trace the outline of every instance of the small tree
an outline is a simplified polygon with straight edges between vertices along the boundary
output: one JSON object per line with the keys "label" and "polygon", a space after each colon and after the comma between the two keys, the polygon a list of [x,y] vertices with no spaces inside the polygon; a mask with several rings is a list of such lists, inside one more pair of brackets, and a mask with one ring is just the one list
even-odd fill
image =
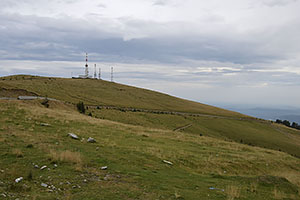
{"label": "small tree", "polygon": [[291,125],[289,121],[288,120],[284,120],[282,123],[287,126],[289,127]]}
{"label": "small tree", "polygon": [[77,108],[80,113],[85,114],[85,107],[83,102],[79,102],[77,105]]}

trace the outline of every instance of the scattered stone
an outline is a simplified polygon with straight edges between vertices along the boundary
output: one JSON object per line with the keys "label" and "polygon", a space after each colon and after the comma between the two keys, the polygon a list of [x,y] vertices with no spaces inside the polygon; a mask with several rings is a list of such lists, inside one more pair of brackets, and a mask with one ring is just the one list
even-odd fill
{"label": "scattered stone", "polygon": [[6,198],[7,196],[7,195],[3,193],[0,195]]}
{"label": "scattered stone", "polygon": [[87,142],[92,143],[96,143],[96,140],[94,138],[90,137],[87,139]]}
{"label": "scattered stone", "polygon": [[4,173],[4,170],[0,170],[1,173]]}
{"label": "scattered stone", "polygon": [[34,165],[35,168],[39,168],[39,166],[38,165]]}
{"label": "scattered stone", "polygon": [[22,181],[23,179],[23,177],[20,177],[14,180],[16,181],[14,182],[18,183]]}
{"label": "scattered stone", "polygon": [[173,163],[169,161],[165,160],[162,161],[165,163],[171,165],[173,165]]}
{"label": "scattered stone", "polygon": [[68,137],[69,136],[73,139],[79,140],[79,138],[76,134],[72,133],[68,133]]}
{"label": "scattered stone", "polygon": [[101,166],[101,170],[107,170],[109,168],[107,166],[103,166],[102,168]]}
{"label": "scattered stone", "polygon": [[52,126],[50,124],[44,123],[39,124],[42,126]]}
{"label": "scattered stone", "polygon": [[99,149],[99,147],[96,147],[96,151],[100,150]]}
{"label": "scattered stone", "polygon": [[41,183],[41,186],[47,188],[49,186],[45,183]]}
{"label": "scattered stone", "polygon": [[84,179],[83,182],[86,183],[87,183],[87,179]]}
{"label": "scattered stone", "polygon": [[54,164],[54,168],[57,168],[59,166],[56,164]]}
{"label": "scattered stone", "polygon": [[43,170],[47,168],[47,166],[43,166],[39,169]]}

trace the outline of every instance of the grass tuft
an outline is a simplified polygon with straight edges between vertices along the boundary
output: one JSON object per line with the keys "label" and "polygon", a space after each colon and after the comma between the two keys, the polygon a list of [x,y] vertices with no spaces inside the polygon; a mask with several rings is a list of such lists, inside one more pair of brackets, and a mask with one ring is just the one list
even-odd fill
{"label": "grass tuft", "polygon": [[83,163],[81,154],[78,152],[74,152],[67,150],[60,152],[53,150],[51,150],[49,156],[50,154],[50,159],[54,162],[61,162],[72,163],[77,165],[82,166]]}
{"label": "grass tuft", "polygon": [[240,197],[240,189],[239,187],[234,185],[230,185],[230,187],[229,185],[225,191],[227,195],[228,199],[229,200],[233,200]]}
{"label": "grass tuft", "polygon": [[23,157],[24,156],[23,152],[19,149],[13,149],[12,152],[12,154],[19,158]]}

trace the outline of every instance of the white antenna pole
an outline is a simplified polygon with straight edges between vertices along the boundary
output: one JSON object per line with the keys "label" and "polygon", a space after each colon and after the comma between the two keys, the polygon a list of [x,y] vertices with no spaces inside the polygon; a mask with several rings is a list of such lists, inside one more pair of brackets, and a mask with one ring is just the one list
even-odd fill
{"label": "white antenna pole", "polygon": [[98,78],[97,77],[96,72],[96,63],[94,66],[94,79]]}
{"label": "white antenna pole", "polygon": [[98,73],[99,77],[99,81],[101,78],[101,68],[99,68],[99,75]]}
{"label": "white antenna pole", "polygon": [[111,67],[111,82],[113,82],[113,67]]}

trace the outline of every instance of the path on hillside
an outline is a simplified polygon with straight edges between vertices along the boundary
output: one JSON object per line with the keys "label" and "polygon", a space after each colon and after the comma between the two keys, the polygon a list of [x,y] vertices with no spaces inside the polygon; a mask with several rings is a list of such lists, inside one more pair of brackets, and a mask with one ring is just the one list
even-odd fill
{"label": "path on hillside", "polygon": [[183,126],[173,129],[173,131],[180,131],[188,128],[192,126],[192,124],[188,124],[188,125]]}

